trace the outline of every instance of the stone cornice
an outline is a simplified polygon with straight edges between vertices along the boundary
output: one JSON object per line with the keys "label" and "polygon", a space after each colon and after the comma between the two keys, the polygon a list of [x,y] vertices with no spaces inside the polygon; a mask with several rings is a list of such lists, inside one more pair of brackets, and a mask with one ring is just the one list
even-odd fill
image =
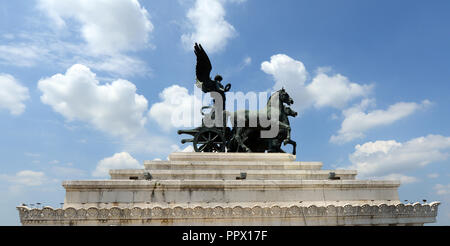
{"label": "stone cornice", "polygon": [[179,219],[207,219],[260,218],[295,218],[300,217],[305,219],[315,217],[362,217],[385,218],[432,218],[437,216],[439,202],[435,202],[428,204],[406,204],[389,205],[385,204],[375,205],[364,204],[355,206],[351,205],[337,206],[332,205],[319,207],[314,205],[303,207],[294,205],[286,207],[274,206],[266,207],[262,206],[246,207],[237,206],[231,207],[224,207],[220,206],[212,207],[205,207],[199,206],[192,208],[183,207],[179,206],[171,208],[156,207],[148,208],[143,208],[137,207],[131,208],[121,208],[117,207],[107,208],[97,208],[93,207],[86,209],[82,208],[78,209],[73,208],[57,209],[46,207],[42,209],[33,209],[23,206],[16,207],[18,208],[22,224],[34,223],[40,221],[64,222],[73,221],[104,220],[161,220],[170,219],[174,220]]}
{"label": "stone cornice", "polygon": [[97,189],[133,189],[137,190],[156,189],[173,189],[175,190],[193,188],[204,188],[206,187],[210,189],[214,188],[227,189],[268,189],[291,188],[299,189],[300,188],[311,188],[315,189],[320,188],[379,188],[383,189],[388,188],[398,188],[401,182],[395,181],[370,180],[368,181],[362,180],[280,180],[93,180],[89,181],[64,181],[63,186],[66,190],[77,189],[89,189],[93,187]]}

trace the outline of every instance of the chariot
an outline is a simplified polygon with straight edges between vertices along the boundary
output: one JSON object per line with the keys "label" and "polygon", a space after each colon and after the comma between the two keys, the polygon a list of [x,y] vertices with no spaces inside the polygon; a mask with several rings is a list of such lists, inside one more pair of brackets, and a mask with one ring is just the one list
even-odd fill
{"label": "chariot", "polygon": [[[214,99],[214,106],[207,106],[202,108],[202,126],[191,129],[183,130],[179,130],[177,134],[190,134],[192,138],[181,140],[182,145],[191,141],[195,152],[284,152],[281,148],[281,144],[291,144],[293,147],[293,154],[296,155],[296,143],[290,137],[291,130],[288,117],[290,116],[294,117],[298,114],[285,104],[289,105],[293,104],[293,100],[283,87],[271,95],[264,109],[257,111],[242,110],[237,112],[229,112],[225,110],[225,93],[230,90],[231,86],[229,83],[225,87],[221,84],[222,78],[219,74],[212,80],[210,76],[212,68],[211,63],[203,47],[199,44],[195,44],[194,51],[197,57],[196,74],[197,79],[196,84],[204,93],[210,93]],[[270,131],[275,134],[270,137],[264,137],[262,131]],[[264,126],[261,123],[264,118],[272,124]],[[212,109],[207,113],[203,112],[206,109]],[[231,127],[226,126],[229,121],[231,123]],[[221,102],[216,105],[216,100]],[[212,119],[215,124],[210,124]]]}

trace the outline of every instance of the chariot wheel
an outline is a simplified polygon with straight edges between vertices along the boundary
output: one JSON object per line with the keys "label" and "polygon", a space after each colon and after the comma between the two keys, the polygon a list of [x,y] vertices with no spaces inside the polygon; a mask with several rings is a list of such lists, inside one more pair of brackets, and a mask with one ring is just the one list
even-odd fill
{"label": "chariot wheel", "polygon": [[196,134],[194,138],[193,145],[195,152],[225,152],[225,148],[226,144],[225,139],[222,132],[215,129],[210,129],[206,128],[201,130]]}

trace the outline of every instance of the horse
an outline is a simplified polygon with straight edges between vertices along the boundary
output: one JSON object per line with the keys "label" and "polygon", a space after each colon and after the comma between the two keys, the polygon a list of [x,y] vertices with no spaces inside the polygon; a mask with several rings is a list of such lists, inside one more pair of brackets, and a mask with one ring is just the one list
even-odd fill
{"label": "horse", "polygon": [[[290,144],[293,146],[293,150],[292,154],[296,156],[296,146],[297,146],[296,142],[291,139],[291,129],[288,117],[289,116],[295,117],[299,114],[293,110],[289,107],[288,106],[284,106],[283,108],[284,114],[281,115],[282,119],[280,119],[280,122],[282,122],[288,125],[290,127],[285,128],[281,128],[278,136],[278,140],[282,140],[283,144],[285,145]],[[280,152],[284,152],[281,149],[281,141],[278,141],[277,145]]]}
{"label": "horse", "polygon": [[280,114],[280,125],[278,133],[276,137],[272,138],[261,138],[260,133],[261,129],[251,128],[247,128],[241,133],[245,136],[246,146],[253,152],[264,152],[266,151],[270,153],[286,153],[281,147],[282,144],[286,145],[290,143],[293,147],[292,155],[296,155],[296,142],[291,139],[290,135],[291,131],[291,127],[289,125],[289,121],[288,116],[295,117],[299,114],[287,106],[283,106],[283,113]]}
{"label": "horse", "polygon": [[[230,119],[233,125],[232,137],[230,141],[229,140],[228,150],[232,152],[265,152],[266,150],[269,152],[278,152],[282,151],[278,143],[280,142],[278,139],[280,133],[290,133],[290,128],[285,109],[284,103],[290,105],[294,103],[293,99],[289,95],[283,87],[282,89],[272,94],[267,103],[265,108],[259,111],[253,111],[245,110],[232,113],[227,112],[227,115]],[[261,132],[269,130],[274,124],[278,124],[279,128],[278,134],[273,138],[261,138]],[[271,123],[270,126],[262,126],[260,119],[267,119],[267,121]],[[273,118],[274,115],[279,117]]]}

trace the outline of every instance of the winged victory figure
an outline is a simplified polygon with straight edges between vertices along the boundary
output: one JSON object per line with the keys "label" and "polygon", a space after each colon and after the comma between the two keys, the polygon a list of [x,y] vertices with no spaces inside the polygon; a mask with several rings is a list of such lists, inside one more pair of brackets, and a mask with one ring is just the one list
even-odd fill
{"label": "winged victory figure", "polygon": [[208,93],[213,91],[218,93],[222,96],[223,106],[225,109],[225,92],[229,91],[231,87],[231,84],[227,84],[225,87],[220,83],[223,79],[222,76],[218,75],[215,76],[214,80],[211,79],[210,75],[212,67],[210,60],[207,54],[203,48],[200,44],[195,43],[194,50],[194,54],[195,52],[197,58],[196,71],[196,80],[197,78],[196,84],[204,93]]}

